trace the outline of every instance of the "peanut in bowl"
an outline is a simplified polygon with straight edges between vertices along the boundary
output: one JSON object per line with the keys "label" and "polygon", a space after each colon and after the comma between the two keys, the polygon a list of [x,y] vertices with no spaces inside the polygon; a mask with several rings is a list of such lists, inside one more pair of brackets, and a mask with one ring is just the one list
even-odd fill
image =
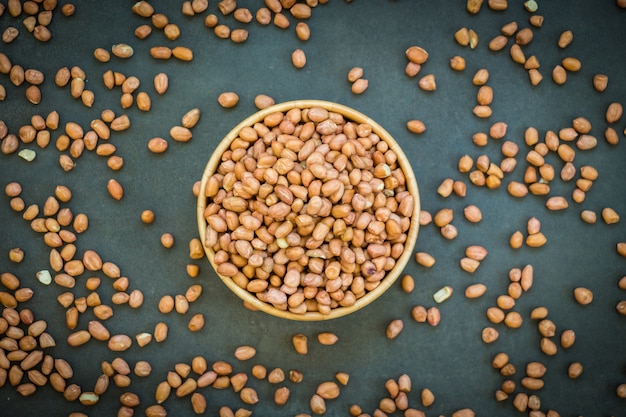
{"label": "peanut in bowl", "polygon": [[206,255],[219,277],[249,308],[292,320],[313,321],[340,317],[363,308],[384,293],[403,271],[412,254],[418,233],[420,204],[418,186],[408,159],[392,136],[376,122],[354,109],[332,102],[317,100],[299,100],[277,104],[254,113],[234,127],[219,144],[210,158],[203,173],[197,207],[197,217],[200,236]]}

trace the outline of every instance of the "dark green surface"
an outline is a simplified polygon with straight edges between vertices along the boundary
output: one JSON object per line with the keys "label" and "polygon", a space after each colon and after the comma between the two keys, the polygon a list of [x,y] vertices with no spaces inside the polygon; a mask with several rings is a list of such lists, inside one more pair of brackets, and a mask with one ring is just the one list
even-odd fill
{"label": "dark green surface", "polygon": [[[623,222],[609,226],[600,221],[599,210],[609,205],[623,216],[626,212],[623,142],[612,148],[603,138],[606,105],[626,98],[625,13],[611,1],[538,2],[545,21],[524,52],[538,56],[544,81],[536,88],[530,86],[526,72],[510,60],[507,51],[489,52],[486,45],[503,24],[516,20],[520,27],[530,27],[522,2],[511,1],[506,12],[494,12],[485,6],[478,16],[467,14],[463,2],[384,1],[332,1],[313,10],[310,41],[303,43],[294,36],[295,19],[288,30],[251,23],[249,41],[238,45],[217,38],[204,25],[204,15],[184,18],[177,3],[154,5],[182,28],[182,37],[171,43],[158,30],[142,42],[133,36],[134,27],[149,22],[131,13],[132,2],[77,2],[76,14],[69,19],[55,12],[50,43],[40,44],[22,28],[22,18],[0,17],[0,30],[12,25],[20,28],[19,39],[0,48],[15,64],[44,71],[43,102],[35,107],[24,99],[25,86],[14,87],[6,75],[0,75],[8,97],[0,106],[0,116],[14,133],[35,114],[61,113],[61,126],[72,120],[85,127],[107,107],[119,112],[119,89],[108,91],[100,78],[107,68],[138,77],[153,100],[150,113],[127,109],[133,127],[110,137],[126,164],[119,173],[108,170],[105,159],[86,151],[72,172],[62,172],[53,143],[30,164],[15,155],[0,155],[0,183],[21,182],[25,203],[41,205],[59,183],[74,191],[69,207],[90,217],[90,229],[78,238],[77,250],[96,249],[104,260],[116,262],[135,287],[145,292],[145,304],[137,311],[120,305],[106,325],[114,333],[151,332],[158,320],[170,324],[169,340],[115,354],[95,340],[80,348],[68,348],[63,308],[55,301],[62,288],[38,284],[34,273],[48,267],[48,249],[19,214],[12,212],[5,196],[0,207],[0,270],[14,272],[36,295],[26,306],[47,320],[58,345],[48,353],[71,361],[76,375],[70,380],[90,391],[100,372],[100,362],[120,356],[132,364],[146,359],[154,366],[150,378],[133,377],[130,389],[143,400],[135,415],[154,402],[154,389],[177,362],[190,362],[195,355],[232,362],[235,371],[249,372],[254,363],[303,371],[304,383],[285,383],[293,393],[283,408],[272,404],[274,386],[251,378],[248,384],[258,390],[261,401],[251,408],[257,416],[309,413],[308,401],[318,384],[342,370],[351,376],[339,399],[327,401],[328,415],[347,415],[348,406],[356,403],[371,415],[385,393],[384,382],[407,372],[413,380],[410,406],[422,409],[418,392],[427,386],[437,397],[427,416],[446,415],[468,406],[480,416],[517,416],[510,399],[498,404],[492,397],[503,379],[489,364],[495,352],[506,351],[517,368],[518,387],[528,361],[541,361],[549,368],[540,392],[541,410],[556,409],[564,416],[623,416],[626,403],[615,396],[615,388],[626,381],[626,321],[614,311],[617,302],[626,298],[616,283],[625,273],[625,261],[614,251],[617,242],[626,240]],[[200,178],[213,148],[233,126],[256,110],[252,101],[257,94],[268,94],[278,102],[296,99],[325,99],[351,106],[373,118],[392,134],[410,158],[420,187],[422,208],[433,213],[444,207],[453,208],[459,235],[453,242],[443,239],[433,224],[420,229],[416,250],[430,252],[438,261],[429,271],[411,261],[405,270],[416,278],[416,290],[408,296],[396,285],[363,311],[325,323],[300,323],[247,311],[202,259],[199,278],[187,277],[188,241],[197,235],[195,200],[190,187]],[[570,200],[573,183],[553,182],[552,195],[564,195],[571,203],[566,212],[548,212],[544,197],[511,198],[504,187],[494,191],[475,187],[455,167],[460,156],[485,154],[500,161],[500,143],[492,140],[485,149],[472,145],[471,136],[499,120],[508,123],[507,139],[519,144],[518,168],[503,181],[521,180],[525,166],[523,132],[534,125],[542,135],[568,126],[577,115],[589,118],[599,143],[595,150],[577,153],[576,167],[589,164],[598,168],[600,176],[581,205]],[[66,415],[77,410],[92,416],[115,416],[123,389],[111,386],[94,408],[68,402],[48,386],[24,400],[8,384],[0,389],[2,416]],[[523,327],[514,331],[499,324],[500,340],[485,346],[479,335],[488,322],[484,312],[508,286],[508,269],[533,264],[536,284],[514,307],[526,319]],[[547,305],[558,332],[571,327],[578,335],[575,346],[550,358],[541,353],[536,325],[527,318],[532,307]],[[80,65],[97,100],[89,110],[52,82],[58,67]],[[431,73],[437,76],[437,91],[429,93],[417,89],[417,80],[404,75],[405,48],[418,44],[431,54],[420,75]],[[160,315],[156,306],[162,294],[182,294],[194,282],[203,285],[204,293],[186,315]],[[472,115],[477,88],[470,81],[478,68],[489,68],[494,95],[492,118],[482,121]],[[432,293],[447,284],[457,291],[441,308],[442,322],[436,329],[413,321],[409,313],[414,305],[433,306]],[[549,242],[544,248],[511,250],[507,240],[514,230],[524,230],[529,217],[538,216]],[[203,112],[189,144],[171,142],[167,132],[193,106]],[[147,52],[154,45],[186,45],[194,50],[193,62],[156,62]],[[127,41],[136,49],[133,58],[101,64],[92,57],[93,49]],[[458,262],[469,244],[485,245],[490,254],[473,276],[459,269]],[[579,73],[569,73],[566,85],[556,86],[550,78],[550,70],[565,56],[575,56],[584,63]],[[245,406],[231,390],[204,389],[212,416],[223,404],[235,409]],[[443,179],[450,177],[468,182],[468,197],[442,199],[435,191]],[[363,68],[370,87],[363,95],[353,96],[345,74],[355,65]],[[463,25],[476,30],[481,40],[475,51],[456,45],[452,34]],[[164,404],[170,415],[192,415],[189,399],[172,397]],[[468,301],[462,296],[465,286],[480,281],[490,288],[484,298]],[[571,291],[578,285],[594,290],[594,302],[585,308],[576,304]],[[155,95],[151,78],[162,70],[170,75],[170,90],[163,96]],[[155,135],[169,139],[170,149],[158,157],[147,150],[146,142]],[[125,186],[124,200],[115,203],[105,191],[108,178],[116,178]],[[259,354],[249,362],[239,363],[232,355],[237,345],[255,345]],[[309,355],[302,357],[292,349],[291,336],[299,332],[309,335]],[[480,206],[485,219],[474,225],[462,219],[462,208],[471,203]],[[227,111],[216,103],[222,91],[237,91],[241,103]],[[190,333],[185,326],[194,312],[204,312],[207,322],[201,333]],[[404,320],[404,330],[396,340],[385,339],[385,326],[396,317]],[[314,340],[319,331],[333,331],[341,340],[333,347],[323,347]],[[425,121],[427,131],[418,137],[406,132],[405,121],[415,118]],[[307,67],[297,71],[291,64],[290,53],[300,47],[307,55]],[[609,88],[600,95],[590,83],[596,72],[609,75]],[[575,41],[564,51],[555,46],[560,32],[571,28]],[[458,74],[447,65],[454,54],[467,58],[467,70]],[[585,371],[577,381],[567,379],[567,365],[580,360]],[[6,255],[12,247],[24,248],[26,259],[20,265],[9,262]],[[578,215],[583,208],[598,212],[597,225],[583,224]],[[171,231],[177,242],[169,251],[160,246],[159,235]],[[155,211],[156,223],[146,226],[138,219],[142,209]],[[105,302],[113,291],[106,277],[98,291]],[[84,275],[79,280],[74,293],[85,296]],[[262,2],[239,1],[254,12]],[[80,317],[79,328],[86,328],[91,313]],[[219,18],[232,27],[241,27],[231,17]],[[560,170],[561,162],[552,154],[547,160]],[[624,142],[624,119],[615,126]],[[217,13],[217,1],[212,1],[208,11]]]}

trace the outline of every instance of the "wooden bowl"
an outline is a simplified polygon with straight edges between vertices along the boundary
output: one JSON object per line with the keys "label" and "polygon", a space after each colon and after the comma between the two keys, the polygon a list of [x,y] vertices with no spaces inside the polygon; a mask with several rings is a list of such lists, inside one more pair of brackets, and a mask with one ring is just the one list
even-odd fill
{"label": "wooden bowl", "polygon": [[308,311],[304,313],[297,313],[277,308],[272,304],[262,301],[252,293],[236,284],[232,278],[217,274],[221,279],[236,295],[242,299],[247,307],[254,310],[260,310],[277,317],[301,321],[314,321],[331,319],[340,317],[358,310],[366,306],[382,295],[396,280],[402,273],[407,263],[411,259],[418,234],[420,205],[418,185],[408,159],[398,144],[388,132],[376,122],[365,115],[353,109],[343,105],[331,102],[318,100],[297,100],[277,104],[254,113],[242,121],[229,132],[219,144],[210,158],[203,173],[197,205],[197,219],[200,237],[208,259],[217,273],[217,265],[215,261],[215,253],[213,249],[204,245],[206,236],[207,222],[204,217],[208,199],[205,195],[207,181],[215,172],[220,164],[222,155],[228,150],[233,140],[238,136],[241,129],[262,121],[270,114],[276,112],[285,112],[293,108],[305,109],[315,107],[319,107],[343,115],[346,120],[359,124],[366,123],[372,127],[372,132],[378,135],[396,153],[398,164],[406,177],[406,189],[413,197],[414,205],[403,253],[397,259],[394,267],[387,272],[377,287],[356,299],[355,303],[349,306],[332,308],[328,314],[323,314],[317,311]]}

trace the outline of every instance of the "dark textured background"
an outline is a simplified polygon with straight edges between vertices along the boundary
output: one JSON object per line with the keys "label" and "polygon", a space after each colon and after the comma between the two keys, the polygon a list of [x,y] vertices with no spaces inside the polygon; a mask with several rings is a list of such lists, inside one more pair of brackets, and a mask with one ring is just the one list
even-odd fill
{"label": "dark textured background", "polygon": [[[36,295],[25,305],[46,321],[58,345],[48,353],[71,361],[76,375],[70,380],[90,391],[100,372],[100,362],[120,356],[132,364],[148,359],[154,368],[150,378],[133,377],[130,389],[143,399],[136,415],[153,402],[155,387],[178,362],[190,362],[195,355],[232,362],[235,371],[249,372],[254,363],[303,371],[304,383],[285,383],[292,391],[290,402],[279,408],[272,403],[274,385],[250,378],[261,399],[253,415],[292,415],[310,412],[308,401],[319,382],[332,379],[337,371],[349,372],[351,380],[338,399],[327,401],[328,416],[347,415],[350,404],[359,404],[370,415],[385,395],[384,382],[407,372],[412,378],[411,406],[422,409],[418,393],[427,386],[436,396],[435,404],[425,411],[431,417],[469,406],[480,416],[519,416],[509,400],[498,404],[492,396],[504,378],[489,365],[495,352],[506,351],[518,370],[513,379],[519,384],[528,361],[541,361],[549,368],[540,395],[543,410],[556,409],[564,416],[623,416],[626,403],[615,396],[615,388],[626,381],[626,321],[614,311],[618,301],[626,298],[616,283],[625,273],[625,260],[616,253],[615,244],[626,239],[623,223],[586,225],[579,219],[580,210],[610,207],[625,215],[624,144],[612,147],[603,138],[606,105],[626,98],[626,14],[611,1],[539,1],[539,12],[546,20],[524,52],[538,56],[544,81],[533,89],[524,70],[510,59],[507,51],[489,52],[486,44],[510,20],[529,28],[528,14],[520,1],[510,1],[506,12],[494,12],[485,6],[475,17],[465,11],[465,2],[333,0],[312,10],[310,42],[301,42],[294,36],[295,18],[287,31],[253,22],[247,26],[220,15],[221,22],[250,30],[248,42],[238,44],[216,38],[204,25],[204,16],[182,17],[179,2],[153,4],[182,29],[180,40],[168,42],[157,29],[143,42],[133,36],[134,27],[149,21],[131,13],[132,1],[77,1],[76,14],[68,19],[57,12],[51,25],[52,41],[42,45],[23,29],[21,18],[0,17],[0,30],[13,25],[20,29],[19,39],[0,47],[16,64],[44,71],[43,102],[35,107],[24,99],[25,86],[15,88],[5,74],[0,76],[8,96],[0,105],[0,116],[14,133],[34,115],[58,110],[62,125],[71,120],[87,126],[106,107],[121,113],[119,88],[109,92],[101,82],[107,68],[138,77],[153,100],[150,113],[127,109],[133,127],[110,137],[126,164],[119,173],[107,169],[106,159],[86,151],[69,174],[61,171],[53,143],[30,164],[15,155],[0,155],[0,182],[20,181],[26,204],[42,204],[58,184],[66,184],[75,194],[68,206],[89,216],[91,228],[78,239],[77,250],[96,249],[105,261],[113,261],[145,296],[144,306],[136,310],[120,305],[106,325],[114,333],[152,332],[155,322],[164,321],[171,327],[168,341],[118,353],[108,351],[105,343],[93,341],[79,348],[67,347],[63,308],[55,301],[62,288],[39,284],[34,273],[48,267],[48,249],[19,214],[11,211],[6,196],[0,206],[0,270],[14,272]],[[238,122],[256,110],[252,101],[257,94],[268,94],[278,102],[296,99],[325,99],[351,106],[376,120],[392,134],[410,157],[420,187],[422,208],[433,213],[444,207],[453,208],[459,235],[453,242],[443,239],[433,225],[421,228],[415,250],[432,253],[438,261],[430,271],[411,261],[405,271],[415,277],[416,291],[407,295],[396,285],[364,310],[330,322],[300,323],[248,311],[217,277],[206,260],[197,261],[202,273],[195,279],[187,277],[188,241],[197,235],[195,202],[191,189],[219,140]],[[564,195],[571,203],[565,212],[548,212],[544,197],[511,198],[504,187],[509,180],[521,180],[525,166],[523,132],[530,125],[541,133],[566,127],[579,115],[591,120],[598,148],[577,154],[575,165],[593,164],[601,173],[582,205],[571,202],[573,183],[553,182],[552,195]],[[517,168],[496,191],[468,185],[467,198],[437,196],[436,187],[447,177],[469,181],[455,169],[459,156],[486,154],[499,162],[501,141],[492,141],[484,149],[474,146],[470,137],[499,120],[509,124],[506,138],[520,145]],[[47,386],[26,400],[7,384],[0,389],[2,416],[63,415],[80,410],[93,417],[115,415],[123,389],[112,386],[92,408],[68,402]],[[499,324],[500,340],[488,346],[480,340],[481,329],[489,324],[484,313],[507,288],[510,268],[533,264],[536,284],[516,304],[526,323],[516,331]],[[539,333],[528,315],[532,307],[546,305],[558,331],[573,328],[578,338],[573,348],[548,358],[539,350]],[[89,110],[52,82],[58,67],[79,65],[87,72],[87,87],[95,92],[95,105]],[[432,73],[438,78],[436,92],[418,90],[417,81],[404,75],[405,48],[418,44],[431,54],[420,75]],[[203,285],[204,293],[186,315],[160,315],[156,305],[163,294],[181,294],[194,282]],[[433,306],[432,293],[446,284],[457,290],[451,299],[440,306],[443,321],[435,328],[413,322],[409,313],[414,305]],[[478,68],[489,68],[494,95],[492,118],[481,120],[472,115],[477,88],[470,81]],[[543,248],[510,250],[507,239],[516,230],[524,230],[529,217],[538,216],[549,242]],[[201,109],[202,117],[189,144],[170,141],[168,130],[193,106]],[[186,45],[194,50],[193,62],[155,61],[147,53],[153,45]],[[93,49],[127,41],[136,49],[132,59],[98,63],[92,56]],[[473,276],[459,269],[458,262],[469,244],[485,245],[490,254]],[[582,60],[582,71],[568,74],[567,84],[557,87],[550,78],[550,70],[568,55]],[[245,406],[231,390],[204,389],[212,416],[223,404],[235,409]],[[352,94],[345,74],[354,66],[363,67],[369,89],[359,97]],[[475,29],[481,39],[477,49],[461,48],[452,36],[462,26]],[[164,404],[171,415],[192,415],[189,399],[172,397]],[[594,290],[594,302],[586,308],[575,303],[571,290],[578,285]],[[259,351],[253,360],[240,364],[232,355],[236,346],[251,343]],[[309,355],[302,357],[293,350],[290,337],[299,331],[309,336]],[[161,70],[169,74],[170,89],[163,97],[153,92],[152,77]],[[105,191],[108,178],[117,178],[126,190],[122,202],[113,201]],[[151,154],[145,145],[154,135],[169,139],[170,147],[164,155]],[[227,111],[216,103],[222,91],[236,91],[241,98],[238,106]],[[480,224],[469,224],[461,215],[467,204],[479,205],[485,218]],[[478,281],[490,288],[482,299],[464,299],[464,287]],[[395,341],[385,339],[385,326],[395,318],[404,319],[404,330]],[[195,312],[205,313],[206,327],[199,333],[189,333],[185,324]],[[405,122],[413,117],[424,121],[428,130],[418,137],[407,132]],[[301,47],[307,55],[307,66],[299,71],[291,65],[290,52]],[[596,72],[609,75],[609,87],[602,95],[593,89],[591,79]],[[319,331],[333,331],[341,340],[328,348],[315,342]],[[564,51],[555,46],[560,32],[571,28],[575,41]],[[576,381],[567,378],[567,365],[576,360],[584,364],[584,374]],[[447,63],[454,54],[467,58],[466,71],[452,72]],[[9,263],[7,253],[13,247],[22,247],[27,255],[21,264]],[[160,245],[159,236],[166,231],[174,234],[177,244],[168,251]],[[156,223],[144,226],[138,217],[145,208],[156,212]],[[112,290],[107,277],[98,291],[105,302]],[[255,13],[262,1],[239,1]],[[84,274],[73,292],[85,296]],[[559,172],[561,163],[554,154],[547,158]],[[91,313],[80,317],[79,327],[85,329]],[[624,142],[624,119],[615,126]],[[217,1],[210,1],[209,12],[217,13]]]}

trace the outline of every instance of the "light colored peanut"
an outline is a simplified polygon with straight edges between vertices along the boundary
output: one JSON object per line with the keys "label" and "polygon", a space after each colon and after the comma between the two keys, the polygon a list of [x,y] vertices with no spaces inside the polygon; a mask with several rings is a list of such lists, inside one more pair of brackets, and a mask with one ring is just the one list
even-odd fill
{"label": "light colored peanut", "polygon": [[620,218],[619,214],[613,209],[609,207],[604,207],[601,213],[603,221],[607,224],[614,224],[619,222]]}
{"label": "light colored peanut", "polygon": [[482,331],[481,337],[482,337],[483,342],[489,344],[495,342],[499,337],[499,332],[493,327],[485,327]]}
{"label": "light colored peanut", "polygon": [[396,319],[391,321],[388,325],[386,329],[386,337],[389,339],[393,339],[397,337],[402,331],[404,326],[403,325],[403,321],[400,319]]}
{"label": "light colored peanut", "polygon": [[577,302],[582,305],[586,305],[590,304],[593,300],[593,295],[592,291],[587,288],[583,287],[577,287],[574,291],[574,297]]}
{"label": "light colored peanut", "polygon": [[230,108],[235,106],[238,104],[239,98],[237,94],[233,92],[225,92],[220,94],[218,98],[218,102],[222,107],[226,108]]}
{"label": "light colored peanut", "polygon": [[308,339],[304,334],[298,333],[300,334],[295,334],[292,338],[292,342],[295,350],[300,354],[305,356],[308,352]]}

